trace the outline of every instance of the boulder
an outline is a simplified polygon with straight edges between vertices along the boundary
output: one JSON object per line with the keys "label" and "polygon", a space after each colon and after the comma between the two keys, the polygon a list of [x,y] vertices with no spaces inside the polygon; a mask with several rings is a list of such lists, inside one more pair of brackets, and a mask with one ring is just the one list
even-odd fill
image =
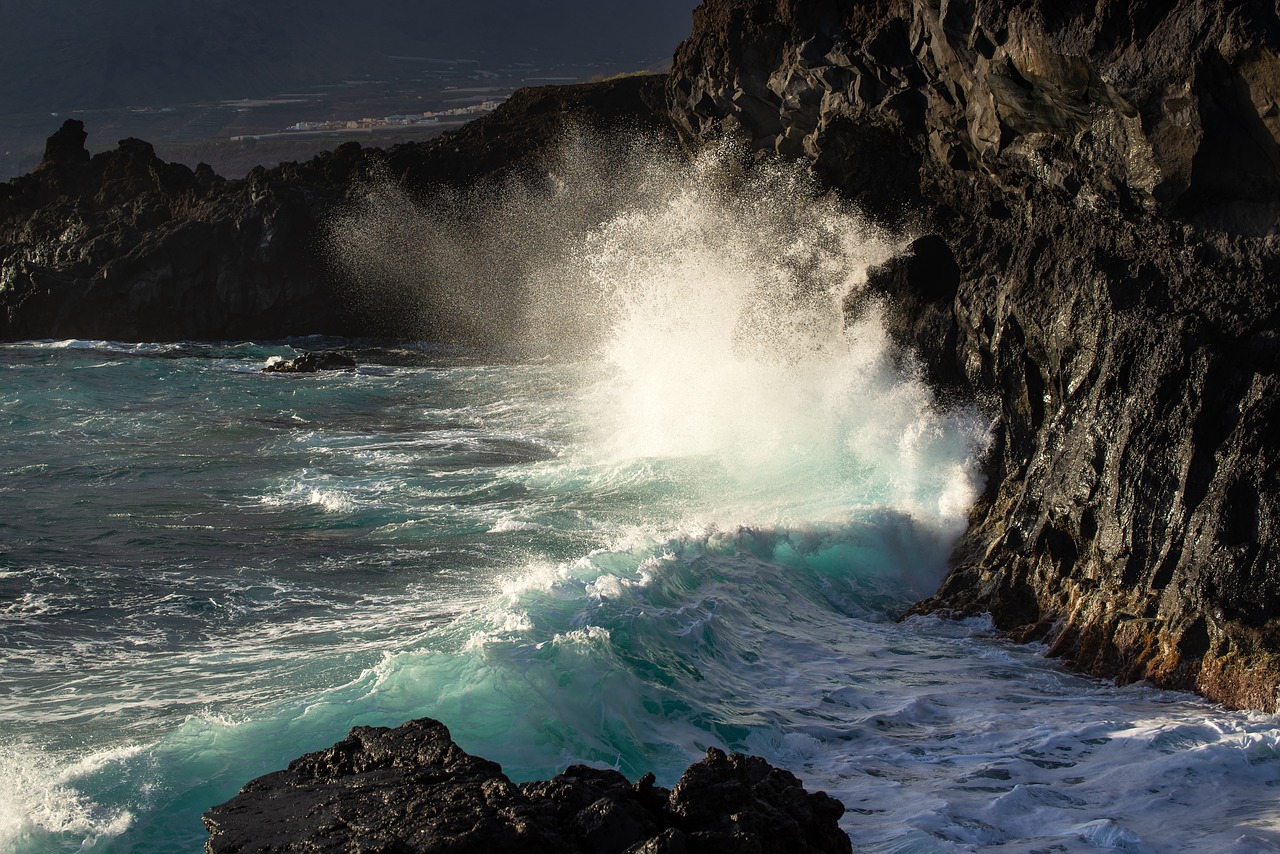
{"label": "boulder", "polygon": [[397,728],[355,727],[346,739],[325,750],[296,759],[285,769],[249,782],[235,798],[205,813],[209,854],[285,854],[289,852],[360,854],[499,851],[517,854],[652,854],[768,852],[785,851],[806,854],[851,852],[850,839],[837,825],[844,806],[824,793],[807,793],[799,779],[761,759],[709,749],[705,758],[690,767],[671,791],[657,786],[651,773],[633,785],[618,771],[574,765],[549,780],[513,785],[496,763],[465,753],[453,740],[443,723],[425,717]]}
{"label": "boulder", "polygon": [[355,360],[345,353],[334,351],[325,352],[309,352],[290,360],[269,361],[262,370],[266,373],[313,373],[321,371],[335,371],[354,370],[357,366]]}

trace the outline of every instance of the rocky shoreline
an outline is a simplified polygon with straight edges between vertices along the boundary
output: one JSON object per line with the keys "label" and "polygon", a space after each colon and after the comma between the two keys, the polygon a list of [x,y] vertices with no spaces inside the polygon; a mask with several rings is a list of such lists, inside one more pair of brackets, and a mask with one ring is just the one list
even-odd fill
{"label": "rocky shoreline", "polygon": [[730,134],[763,155],[805,160],[819,178],[885,225],[915,237],[914,252],[870,276],[895,336],[919,352],[935,384],[948,393],[992,402],[997,422],[986,487],[942,589],[916,609],[963,614],[987,612],[1014,638],[1038,639],[1086,673],[1197,691],[1227,706],[1275,711],[1280,683],[1280,567],[1274,525],[1280,510],[1280,458],[1272,434],[1280,412],[1280,22],[1273,4],[1203,0],[1116,3],[883,0],[852,5],[827,0],[706,0],[668,78],[650,77],[521,92],[498,112],[451,135],[382,152],[351,147],[234,181],[158,161],[147,144],[133,139],[91,160],[78,122],[63,125],[36,173],[0,186],[0,340],[59,337],[175,340],[279,337],[306,333],[447,335],[447,313],[416,312],[412,329],[397,324],[404,311],[373,318],[355,312],[315,236],[324,217],[378,177],[415,194],[505,180],[548,181],[538,164],[566,126],[623,127],[678,137],[691,148]]}
{"label": "rocky shoreline", "polygon": [[709,749],[705,758],[690,766],[671,790],[656,786],[652,773],[633,784],[617,771],[575,765],[550,780],[514,785],[494,762],[467,754],[453,740],[443,723],[425,717],[396,728],[355,727],[346,739],[325,750],[300,757],[285,769],[249,782],[235,798],[209,811],[203,818],[209,833],[208,854],[251,854],[255,852],[416,852],[501,851],[556,854],[652,854],[774,852],[849,854],[851,842],[837,823],[845,807],[824,793],[807,793],[798,779],[761,759]]}
{"label": "rocky shoreline", "polygon": [[625,77],[601,83],[520,90],[496,113],[428,141],[407,143],[382,150],[349,143],[306,162],[252,170],[243,180],[227,180],[208,170],[161,162],[148,142],[132,139],[90,158],[83,122],[68,120],[48,141],[42,163],[33,173],[0,185],[0,340],[71,338],[143,341],[276,339],[305,335],[402,336],[424,339],[456,337],[444,318],[422,305],[385,305],[397,283],[374,283],[383,304],[368,312],[323,240],[330,217],[368,196],[371,186],[390,182],[411,198],[427,198],[445,188],[479,192],[507,181],[546,182],[544,159],[557,148],[566,127],[662,135],[669,127],[661,111],[663,77]]}
{"label": "rocky shoreline", "polygon": [[[522,91],[491,116],[433,140],[380,151],[352,146],[235,180],[162,162],[138,139],[90,158],[82,124],[68,121],[50,140],[40,168],[0,187],[0,339],[228,340],[313,334],[453,337],[447,309],[426,304],[367,313],[318,237],[328,218],[386,182],[413,199],[438,191],[554,182],[545,160],[569,128],[636,131],[695,149],[730,136],[761,158],[795,159],[880,224],[912,239],[910,252],[869,274],[867,294],[881,301],[891,334],[915,351],[940,394],[988,404],[995,422],[985,487],[941,589],[911,611],[963,615],[987,612],[1012,639],[1042,641],[1081,672],[1193,691],[1230,707],[1277,712],[1280,683],[1280,458],[1274,436],[1280,413],[1280,17],[1274,4],[1234,0],[1108,3],[970,0],[705,0],[667,75]],[[423,719],[393,730],[357,727],[346,740],[256,781],[206,816],[210,852],[495,850],[648,852],[781,850],[850,851],[839,803],[758,759],[711,751],[671,789],[576,765],[551,780],[514,785],[495,764],[462,752],[441,723]],[[852,316],[868,305],[863,295],[846,306]]]}

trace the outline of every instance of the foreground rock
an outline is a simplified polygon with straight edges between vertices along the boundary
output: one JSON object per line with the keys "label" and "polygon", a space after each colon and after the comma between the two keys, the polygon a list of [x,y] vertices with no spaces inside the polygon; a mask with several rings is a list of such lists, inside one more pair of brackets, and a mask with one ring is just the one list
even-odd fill
{"label": "foreground rock", "polygon": [[991,403],[997,418],[987,487],[942,590],[918,610],[993,614],[998,625],[1020,638],[1043,638],[1055,653],[1094,674],[1189,688],[1232,706],[1275,710],[1280,679],[1280,447],[1280,47],[1280,21],[1274,3],[1198,0],[1091,2],[931,0],[733,2],[708,0],[696,11],[694,35],[680,47],[668,87],[676,117],[693,144],[726,133],[744,135],[758,150],[807,159],[820,176],[880,221],[918,234],[914,255],[872,275],[871,289],[887,298],[892,331],[920,352],[938,384]]}
{"label": "foreground rock", "polygon": [[632,785],[619,772],[575,765],[548,781],[512,784],[496,763],[465,753],[452,739],[443,723],[423,718],[394,729],[358,727],[332,748],[298,758],[286,769],[249,782],[235,798],[205,814],[209,854],[264,852],[369,852],[489,852],[567,854],[652,854],[770,852],[850,852],[850,840],[836,824],[845,808],[824,793],[806,793],[798,779],[758,758],[710,749],[704,759],[690,767],[671,791],[655,786],[651,774]]}

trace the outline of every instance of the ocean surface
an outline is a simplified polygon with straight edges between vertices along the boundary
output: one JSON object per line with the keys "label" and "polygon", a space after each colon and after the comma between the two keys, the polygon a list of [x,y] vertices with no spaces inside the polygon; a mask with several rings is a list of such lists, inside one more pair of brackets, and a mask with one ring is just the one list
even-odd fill
{"label": "ocean surface", "polygon": [[[199,816],[251,779],[342,738],[352,725],[396,725],[421,715],[442,719],[465,749],[498,761],[515,781],[552,776],[574,761],[617,768],[633,778],[652,769],[667,786],[710,745],[762,755],[847,804],[844,824],[859,850],[879,852],[1280,851],[1280,718],[1224,711],[1188,695],[1081,678],[1031,647],[1001,641],[983,619],[896,618],[937,585],[978,492],[990,425],[980,405],[935,399],[906,355],[888,343],[874,303],[846,326],[842,300],[898,245],[842,209],[820,206],[795,182],[723,192],[704,163],[695,175],[667,175],[543,267],[541,312],[576,313],[565,334],[596,333],[566,353],[530,356],[422,344],[332,341],[124,344],[90,340],[0,345],[0,852],[200,852],[205,838]],[[339,346],[355,352],[358,370],[305,376],[262,374],[268,359]],[[609,294],[594,303],[562,298],[564,283]]]}

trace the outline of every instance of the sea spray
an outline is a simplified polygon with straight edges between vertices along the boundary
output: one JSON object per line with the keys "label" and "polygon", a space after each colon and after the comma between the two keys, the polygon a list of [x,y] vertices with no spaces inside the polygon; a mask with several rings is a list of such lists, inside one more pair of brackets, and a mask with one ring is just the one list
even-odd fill
{"label": "sea spray", "polygon": [[366,300],[378,305],[380,288],[415,307],[407,312],[434,333],[443,318],[447,335],[496,339],[525,353],[600,360],[613,369],[581,394],[583,424],[595,452],[615,460],[703,458],[737,481],[742,494],[720,507],[691,507],[699,518],[733,524],[789,518],[800,523],[866,504],[895,507],[955,536],[980,485],[978,460],[985,447],[985,423],[973,407],[937,408],[912,359],[887,338],[875,300],[857,300],[862,311],[851,319],[844,308],[865,284],[867,270],[903,250],[904,239],[883,233],[833,194],[823,194],[799,164],[758,163],[728,142],[690,157],[652,140],[605,139],[580,131],[572,134],[538,180],[518,179],[467,193],[446,189],[418,202],[382,179],[330,223],[330,244]]}
{"label": "sea spray", "polygon": [[973,500],[985,438],[984,422],[972,407],[941,411],[910,359],[890,342],[873,301],[851,323],[844,314],[846,300],[864,286],[867,270],[901,249],[837,199],[821,195],[795,166],[759,167],[727,188],[720,176],[729,153],[716,149],[663,178],[646,205],[620,215],[588,235],[573,259],[593,290],[608,294],[608,336],[600,351],[613,370],[587,404],[596,425],[598,448],[615,460],[708,458],[735,487],[719,483],[703,497],[698,517],[733,524],[836,521],[860,506],[890,507],[952,528]]}
{"label": "sea spray", "polygon": [[[585,130],[568,133],[554,157],[536,170],[466,189],[438,186],[412,193],[382,171],[353,191],[350,201],[328,219],[324,240],[335,271],[346,278],[353,306],[374,320],[376,325],[408,336],[483,345],[497,350],[527,354],[585,355],[592,353],[604,326],[600,322],[602,292],[581,288],[582,278],[572,267],[561,264],[592,230],[644,200],[646,188],[659,186],[649,173],[668,174],[683,160],[669,145],[642,137],[603,139]],[[552,267],[568,275],[548,276]]]}

